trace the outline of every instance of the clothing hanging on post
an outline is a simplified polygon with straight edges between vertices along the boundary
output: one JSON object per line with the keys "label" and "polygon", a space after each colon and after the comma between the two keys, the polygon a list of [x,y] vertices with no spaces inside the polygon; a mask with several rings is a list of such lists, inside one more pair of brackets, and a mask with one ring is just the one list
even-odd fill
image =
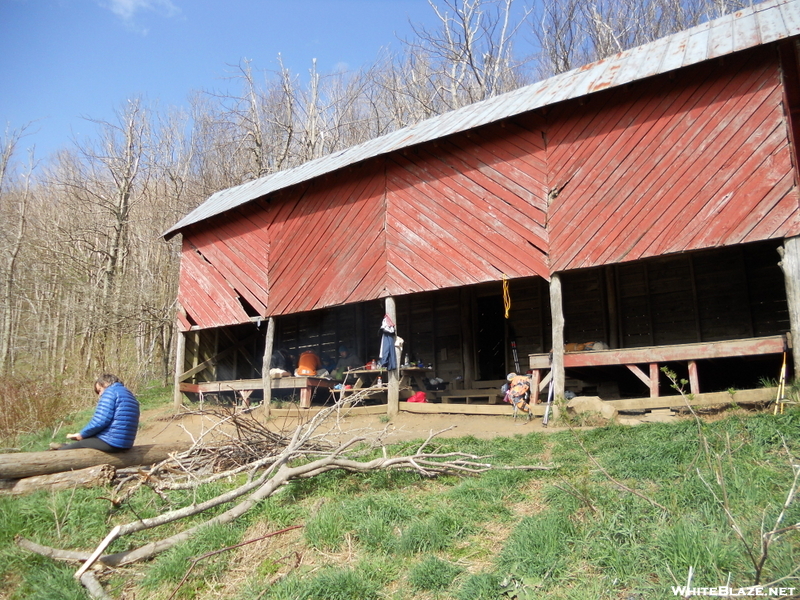
{"label": "clothing hanging on post", "polygon": [[396,327],[389,316],[385,314],[380,328],[381,334],[381,343],[379,359],[379,366],[390,370],[394,370],[398,367],[397,359],[397,355],[395,347]]}

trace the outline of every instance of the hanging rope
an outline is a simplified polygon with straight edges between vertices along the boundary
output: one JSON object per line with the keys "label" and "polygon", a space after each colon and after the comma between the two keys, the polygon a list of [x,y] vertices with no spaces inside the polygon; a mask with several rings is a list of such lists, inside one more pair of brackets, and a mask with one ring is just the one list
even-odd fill
{"label": "hanging rope", "polygon": [[508,319],[511,306],[511,300],[508,281],[508,277],[504,274],[502,276],[503,294],[503,298],[505,313],[505,318]]}

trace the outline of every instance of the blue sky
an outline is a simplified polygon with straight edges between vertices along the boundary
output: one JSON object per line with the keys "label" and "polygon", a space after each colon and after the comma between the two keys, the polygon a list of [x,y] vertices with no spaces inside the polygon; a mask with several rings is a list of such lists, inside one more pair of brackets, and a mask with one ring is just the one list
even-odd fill
{"label": "blue sky", "polygon": [[400,48],[398,37],[411,36],[410,21],[435,28],[435,17],[426,0],[0,0],[0,126],[15,129],[36,120],[22,145],[25,149],[35,144],[38,159],[71,144],[71,138],[91,135],[95,127],[84,119],[113,120],[114,111],[130,97],[140,96],[161,106],[187,106],[187,98],[193,90],[223,90],[227,84],[224,78],[241,59],[251,59],[254,69],[277,69],[277,54],[294,73],[306,73],[315,57],[319,72],[326,73],[342,67],[355,69],[374,61],[382,47]]}

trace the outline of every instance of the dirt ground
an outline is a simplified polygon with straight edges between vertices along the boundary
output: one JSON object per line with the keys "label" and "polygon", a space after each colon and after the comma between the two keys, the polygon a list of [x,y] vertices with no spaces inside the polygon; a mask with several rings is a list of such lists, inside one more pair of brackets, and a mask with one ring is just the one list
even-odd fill
{"label": "dirt ground", "polygon": [[[552,424],[546,428],[542,426],[541,416],[528,421],[523,418],[513,419],[509,408],[509,416],[489,416],[446,414],[416,414],[401,412],[387,422],[385,415],[373,414],[348,414],[331,416],[321,430],[342,441],[358,436],[373,439],[380,437],[386,444],[425,438],[432,433],[441,432],[438,436],[446,438],[472,436],[481,439],[522,435],[532,432],[551,432],[565,430]],[[203,436],[204,441],[220,441],[231,435],[232,429],[223,419],[195,412],[175,413],[171,407],[163,407],[142,412],[142,428],[137,436],[136,444],[192,442]],[[251,413],[253,417],[273,431],[292,432],[301,420],[307,420],[315,414],[315,410],[308,411],[296,410],[265,420],[263,408],[256,408]],[[679,419],[667,411],[655,412],[636,419],[618,419],[622,424],[635,425],[644,422],[671,422]]]}

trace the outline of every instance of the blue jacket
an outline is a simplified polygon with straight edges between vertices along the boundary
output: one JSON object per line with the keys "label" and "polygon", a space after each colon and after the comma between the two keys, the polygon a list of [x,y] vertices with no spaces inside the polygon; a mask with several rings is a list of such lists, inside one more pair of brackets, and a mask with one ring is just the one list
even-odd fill
{"label": "blue jacket", "polygon": [[139,404],[134,395],[122,383],[114,383],[104,390],[101,394],[92,419],[80,433],[83,438],[96,437],[116,448],[128,449],[133,446],[139,423]]}

